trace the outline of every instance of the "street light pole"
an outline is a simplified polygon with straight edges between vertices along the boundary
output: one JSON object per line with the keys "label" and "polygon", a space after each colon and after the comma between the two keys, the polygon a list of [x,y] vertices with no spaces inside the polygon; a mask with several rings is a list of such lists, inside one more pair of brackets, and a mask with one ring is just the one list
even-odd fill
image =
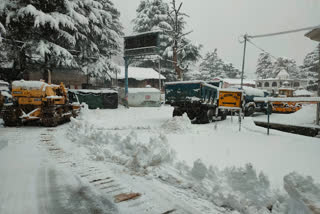
{"label": "street light pole", "polygon": [[245,62],[246,52],[247,38],[247,34],[245,34],[244,37],[244,46],[243,59],[242,66],[241,81],[241,89],[243,89],[243,82],[244,74]]}

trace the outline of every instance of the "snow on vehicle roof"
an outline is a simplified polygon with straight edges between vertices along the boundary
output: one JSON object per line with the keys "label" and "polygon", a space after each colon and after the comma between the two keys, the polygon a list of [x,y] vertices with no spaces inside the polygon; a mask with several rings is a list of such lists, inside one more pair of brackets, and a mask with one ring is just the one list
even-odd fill
{"label": "snow on vehicle roof", "polygon": [[267,102],[320,102],[320,97],[290,97],[284,98],[272,97],[268,97],[262,98],[264,97],[258,97],[254,98],[254,101]]}
{"label": "snow on vehicle roof", "polygon": [[296,90],[294,93],[295,96],[311,96],[315,95],[311,92],[304,89],[300,89],[302,90]]}
{"label": "snow on vehicle roof", "polygon": [[[154,79],[159,79],[159,73],[152,68],[131,67],[130,67],[129,66],[128,73],[128,78],[135,79],[141,81],[141,80]],[[118,73],[117,78],[120,79],[125,79],[125,67],[123,66],[119,66],[120,68],[120,73]],[[160,75],[161,79],[163,80],[167,79],[162,75]],[[112,74],[113,78],[115,79],[115,74]]]}
{"label": "snow on vehicle roof", "polygon": [[193,80],[191,81],[180,81],[170,82],[166,82],[165,85],[169,85],[182,84],[193,84],[206,83],[204,81],[198,80]]}
{"label": "snow on vehicle roof", "polygon": [[[212,79],[216,81],[219,80],[220,80],[233,85],[240,85],[241,83],[241,79],[237,79],[221,78],[216,78]],[[255,80],[249,79],[243,79],[243,84],[250,84],[255,85]]]}
{"label": "snow on vehicle roof", "polygon": [[90,93],[94,94],[107,93],[119,93],[115,90],[111,89],[96,89],[98,90],[90,89],[70,89],[72,90],[68,90],[75,93],[79,92],[82,93]]}
{"label": "snow on vehicle roof", "polygon": [[39,89],[43,86],[48,86],[48,84],[44,82],[40,81],[27,81],[21,80],[19,81],[13,81],[12,84],[12,88],[17,88],[34,89]]}
{"label": "snow on vehicle roof", "polygon": [[160,90],[159,90],[155,88],[150,88],[146,87],[148,88],[130,88],[128,89],[129,93],[160,93]]}
{"label": "snow on vehicle roof", "polygon": [[251,96],[265,97],[264,96],[264,91],[259,89],[246,86],[243,86],[243,89],[246,95]]}

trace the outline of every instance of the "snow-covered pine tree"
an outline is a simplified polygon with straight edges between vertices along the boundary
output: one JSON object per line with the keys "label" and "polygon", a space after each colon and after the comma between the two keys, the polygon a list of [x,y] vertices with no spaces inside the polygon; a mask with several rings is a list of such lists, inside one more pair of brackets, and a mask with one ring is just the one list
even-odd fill
{"label": "snow-covered pine tree", "polygon": [[117,66],[112,62],[111,57],[116,54],[120,53],[120,48],[122,32],[122,26],[119,20],[120,14],[113,4],[110,0],[69,0],[68,9],[68,14],[73,18],[77,31],[75,35],[76,40],[75,49],[80,52],[77,59],[78,64],[80,65],[85,74],[95,77],[109,78],[111,72],[117,72]]}
{"label": "snow-covered pine tree", "polygon": [[[163,59],[161,63],[163,69],[165,70],[163,74],[166,76],[167,80],[176,80],[176,75],[172,61],[173,57],[174,35],[182,33],[185,27],[185,16],[181,15],[178,21],[178,28],[176,29],[173,21],[168,14],[170,13],[170,8],[168,3],[162,0],[142,0],[139,5],[137,9],[137,17],[133,20],[134,26],[134,32],[139,33],[150,31],[159,30],[164,31],[160,38],[160,54]],[[178,53],[178,64],[184,71],[188,70],[190,63],[195,62],[200,58],[200,50],[202,46],[194,44],[188,39],[184,36],[181,36],[178,42],[179,46]],[[155,66],[155,62],[144,62],[139,64],[139,66],[146,67],[151,67]]]}
{"label": "snow-covered pine tree", "polygon": [[[119,50],[119,35],[121,35],[121,26],[119,22],[119,13],[114,7],[110,0],[57,0],[53,1],[47,0],[20,0],[10,1],[6,0],[1,2],[0,11],[0,22],[4,23],[7,30],[6,37],[15,40],[23,42],[14,43],[15,46],[21,46],[17,49],[20,60],[19,63],[22,70],[25,66],[25,60],[20,59],[33,59],[36,57],[44,63],[47,67],[62,66],[78,66],[75,59],[74,54],[78,55],[77,61],[86,73],[94,73],[95,76],[104,76],[106,71],[112,70],[115,66],[111,62],[110,58],[114,52]],[[87,66],[82,66],[85,61]]]}
{"label": "snow-covered pine tree", "polygon": [[272,59],[271,58],[269,54],[265,53],[260,53],[257,64],[256,73],[257,77],[260,79],[264,79],[272,77],[273,65]]}
{"label": "snow-covered pine tree", "polygon": [[66,48],[73,47],[76,41],[72,33],[76,31],[74,24],[71,19],[67,14],[64,0],[51,1],[47,0],[36,0],[32,1],[26,0],[16,0],[14,1],[3,1],[0,9],[0,19],[2,23],[4,22],[7,30],[5,37],[16,41],[12,43],[13,49],[17,51],[16,55],[19,60],[19,66],[21,70],[25,69],[26,63],[26,59],[32,59],[41,57],[45,64],[70,66],[74,65],[73,57]]}
{"label": "snow-covered pine tree", "polygon": [[320,44],[315,49],[315,50],[307,54],[303,62],[301,74],[303,78],[307,79],[316,80],[318,77],[319,58],[319,56]]}
{"label": "snow-covered pine tree", "polygon": [[240,75],[240,71],[234,67],[232,63],[226,63],[218,56],[217,49],[216,49],[212,52],[210,52],[206,54],[200,65],[200,75],[193,78],[197,79],[204,80],[206,81],[211,80],[216,77],[225,78],[236,78]]}
{"label": "snow-covered pine tree", "polygon": [[318,84],[317,86],[317,82],[319,74],[319,57],[320,45],[317,45],[317,46],[313,52],[308,53],[304,59],[303,64],[301,67],[301,78],[310,80],[309,81],[309,85],[308,89],[313,90],[317,90]]}
{"label": "snow-covered pine tree", "polygon": [[290,78],[299,78],[299,69],[297,65],[295,60],[284,57],[278,57],[276,61],[274,62],[272,76],[273,78],[276,77],[281,70],[286,70],[290,76]]}

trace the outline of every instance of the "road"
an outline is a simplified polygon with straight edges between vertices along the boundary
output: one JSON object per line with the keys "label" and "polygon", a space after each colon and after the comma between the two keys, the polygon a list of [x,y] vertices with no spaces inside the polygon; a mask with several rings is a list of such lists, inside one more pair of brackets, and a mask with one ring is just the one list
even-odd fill
{"label": "road", "polygon": [[50,158],[47,151],[42,144],[45,142],[40,140],[42,135],[49,130],[42,128],[37,128],[32,127],[28,128],[0,128],[0,202],[0,213],[7,214],[15,214],[30,213],[34,214],[57,213],[62,214],[77,213],[117,213],[115,206],[109,200],[98,195],[80,181],[76,176],[62,168],[59,168]]}

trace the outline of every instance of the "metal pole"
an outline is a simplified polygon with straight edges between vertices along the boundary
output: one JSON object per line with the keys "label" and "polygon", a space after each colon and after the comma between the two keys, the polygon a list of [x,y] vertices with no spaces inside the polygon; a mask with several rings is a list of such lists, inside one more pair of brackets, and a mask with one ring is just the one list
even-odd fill
{"label": "metal pole", "polygon": [[161,93],[161,88],[162,90],[161,85],[161,60],[159,57],[159,66],[158,64],[159,68],[159,89]]}
{"label": "metal pole", "polygon": [[[319,57],[318,72],[319,73],[318,76],[318,91],[317,95],[320,96],[320,42],[318,46]],[[317,109],[316,120],[316,124],[319,125],[320,123],[320,103],[317,103]]]}
{"label": "metal pole", "polygon": [[125,105],[128,109],[128,73],[129,61],[128,57],[124,57],[125,63],[125,99],[124,103],[125,101]]}
{"label": "metal pole", "polygon": [[243,60],[242,66],[241,81],[241,89],[243,89],[243,81],[244,75],[245,61],[246,51],[247,39],[247,35],[248,34],[244,35],[244,45]]}
{"label": "metal pole", "polygon": [[270,102],[268,102],[267,105],[267,116],[268,120],[267,118],[268,122],[267,135],[271,134],[270,133],[270,110],[269,105],[270,107]]}

